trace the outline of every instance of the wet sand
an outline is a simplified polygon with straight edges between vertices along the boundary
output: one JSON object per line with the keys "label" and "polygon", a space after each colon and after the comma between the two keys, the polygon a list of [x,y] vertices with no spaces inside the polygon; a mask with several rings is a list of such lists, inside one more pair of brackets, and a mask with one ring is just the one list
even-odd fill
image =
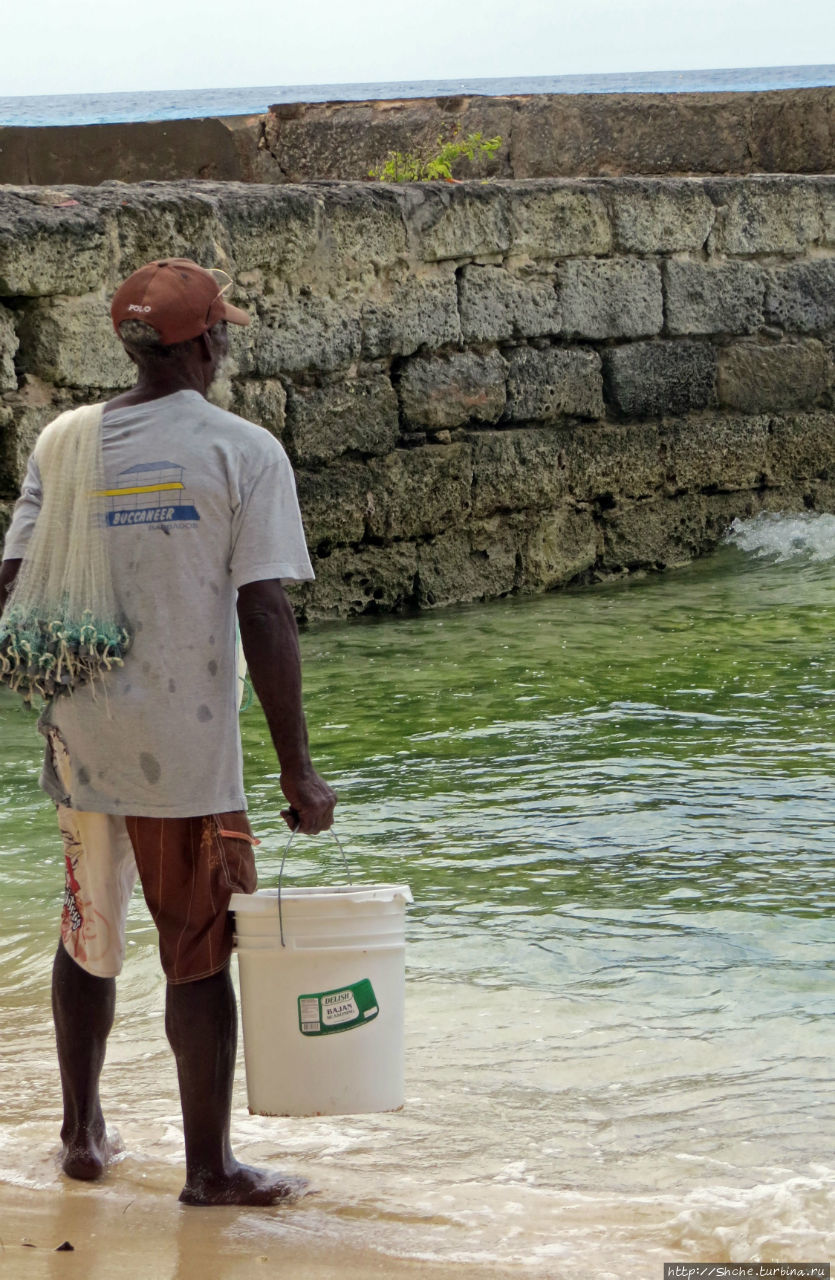
{"label": "wet sand", "polygon": [[[0,1273],[31,1280],[141,1280],[251,1280],[255,1277],[285,1275],[297,1280],[364,1280],[367,1276],[402,1280],[425,1276],[426,1280],[504,1280],[519,1276],[520,1268],[485,1267],[457,1261],[447,1264],[399,1258],[370,1249],[344,1248],[331,1238],[325,1243],[299,1229],[297,1211],[285,1234],[280,1227],[283,1210],[190,1209],[152,1192],[114,1194],[114,1188],[76,1185],[64,1180],[52,1190],[37,1190],[0,1183]],[[65,1240],[73,1244],[73,1251],[56,1251]]]}

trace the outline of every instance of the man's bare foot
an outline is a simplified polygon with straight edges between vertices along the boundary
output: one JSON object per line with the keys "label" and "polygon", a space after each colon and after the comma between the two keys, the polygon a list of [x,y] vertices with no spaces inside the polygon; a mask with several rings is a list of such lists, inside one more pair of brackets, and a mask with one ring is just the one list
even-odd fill
{"label": "man's bare foot", "polygon": [[294,1202],[308,1191],[309,1185],[306,1179],[257,1169],[237,1163],[227,1175],[210,1175],[190,1177],[178,1198],[181,1203],[192,1206],[242,1205],[253,1206],[264,1206]]}
{"label": "man's bare foot", "polygon": [[100,1178],[115,1155],[123,1150],[123,1145],[117,1133],[94,1133],[88,1130],[81,1130],[71,1136],[63,1138],[61,1165],[63,1172],[68,1176],[78,1180],[93,1181]]}

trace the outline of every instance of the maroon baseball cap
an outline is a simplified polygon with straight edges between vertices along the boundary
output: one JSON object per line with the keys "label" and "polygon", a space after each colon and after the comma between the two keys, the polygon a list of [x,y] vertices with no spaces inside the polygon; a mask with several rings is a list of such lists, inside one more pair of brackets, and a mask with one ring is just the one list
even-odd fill
{"label": "maroon baseball cap", "polygon": [[[111,303],[111,316],[118,335],[121,322],[132,319],[142,321],[157,331],[164,345],[169,346],[198,337],[223,320],[243,326],[250,324],[248,314],[225,301],[223,294],[232,282],[223,272],[214,273],[187,259],[170,258],[152,262],[134,272],[118,288]],[[217,276],[225,277],[227,283],[223,285]]]}

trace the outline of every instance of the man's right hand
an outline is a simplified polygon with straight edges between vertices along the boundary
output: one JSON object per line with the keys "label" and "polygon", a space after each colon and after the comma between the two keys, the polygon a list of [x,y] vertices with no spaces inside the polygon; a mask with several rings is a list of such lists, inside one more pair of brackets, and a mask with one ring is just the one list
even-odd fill
{"label": "man's right hand", "polygon": [[243,647],[253,685],[264,710],[281,768],[281,787],[291,807],[281,813],[290,828],[313,836],[332,827],[336,794],[317,773],[310,762],[307,732],[302,706],[300,657],[297,629],[292,607],[279,580],[265,580],[246,584],[238,592],[238,613]]}
{"label": "man's right hand", "polygon": [[291,830],[310,835],[314,835],[332,828],[337,795],[313,768],[309,768],[298,774],[289,774],[283,770],[280,779],[281,787],[290,805],[289,809],[281,811],[281,815]]}

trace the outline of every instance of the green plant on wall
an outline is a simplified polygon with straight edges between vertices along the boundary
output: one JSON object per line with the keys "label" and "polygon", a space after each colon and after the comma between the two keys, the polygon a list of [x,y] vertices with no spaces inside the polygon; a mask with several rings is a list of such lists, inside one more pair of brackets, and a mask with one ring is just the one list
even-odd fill
{"label": "green plant on wall", "polygon": [[384,182],[403,182],[440,180],[455,181],[452,171],[453,164],[463,156],[472,161],[478,155],[493,155],[502,144],[502,137],[485,139],[480,132],[472,132],[464,138],[445,141],[441,138],[437,139],[438,151],[429,157],[415,153],[392,151],[385,162],[379,167],[369,171],[369,176]]}

